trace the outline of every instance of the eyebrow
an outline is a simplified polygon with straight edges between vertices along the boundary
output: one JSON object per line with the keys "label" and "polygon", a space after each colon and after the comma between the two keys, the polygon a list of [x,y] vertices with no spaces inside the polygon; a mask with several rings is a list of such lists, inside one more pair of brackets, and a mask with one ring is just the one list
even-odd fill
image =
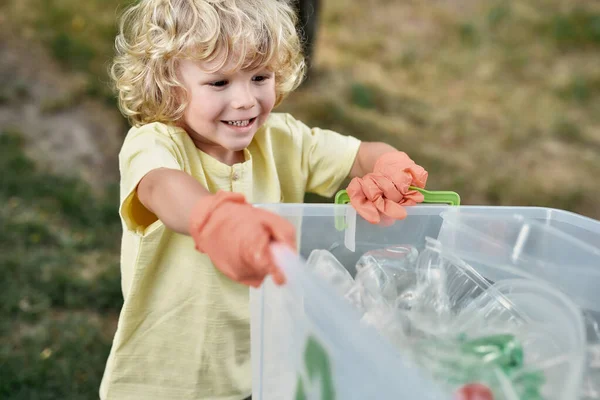
{"label": "eyebrow", "polygon": [[242,69],[237,71],[228,72],[220,71],[210,72],[202,71],[203,74],[206,75],[206,79],[213,79],[218,78],[225,79],[229,79],[239,71],[251,73],[255,73],[274,74],[274,72],[267,67],[260,67],[262,68],[257,68],[250,70],[246,69]]}

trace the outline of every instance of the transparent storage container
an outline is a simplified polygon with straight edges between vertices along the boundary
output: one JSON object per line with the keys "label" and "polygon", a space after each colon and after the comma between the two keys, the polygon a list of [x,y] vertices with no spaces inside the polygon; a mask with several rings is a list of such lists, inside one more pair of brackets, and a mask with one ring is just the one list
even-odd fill
{"label": "transparent storage container", "polygon": [[[268,279],[259,289],[251,289],[251,322],[253,377],[253,399],[386,399],[410,398],[429,399],[451,399],[450,395],[433,383],[423,371],[410,367],[393,345],[372,328],[360,323],[360,315],[326,284],[306,271],[299,259],[285,258],[284,268],[290,282],[279,288]],[[571,213],[553,209],[520,207],[457,207],[421,205],[407,208],[408,217],[388,227],[372,225],[360,218],[350,206],[323,204],[274,204],[258,206],[285,216],[298,227],[299,255],[306,259],[313,249],[327,249],[355,276],[354,266],[364,252],[395,245],[412,245],[420,251],[424,249],[427,237],[438,239],[451,250],[469,249],[458,245],[459,230],[475,229],[464,222],[457,223],[449,217],[457,212],[491,216],[510,221],[516,215],[559,232],[572,243],[589,250],[580,254],[581,260],[564,268],[554,268],[551,281],[573,281],[565,293],[570,298],[572,289],[586,295],[577,302],[595,322],[599,320],[595,305],[600,304],[600,290],[586,289],[593,286],[600,287],[594,268],[600,261],[594,250],[600,243],[600,222]],[[520,274],[499,272],[482,258],[472,266],[493,287],[497,279],[518,278]],[[556,248],[542,243],[547,237],[531,235],[529,241],[539,240],[536,256],[557,259],[547,252]],[[563,346],[570,346],[583,338],[576,333],[580,322],[574,317],[574,329],[557,338],[564,337]],[[525,312],[544,317],[548,315],[534,307],[526,307]],[[519,243],[506,239],[503,243],[502,251]],[[499,287],[520,301],[525,297],[521,294]],[[471,259],[485,255],[485,248],[480,247]],[[555,316],[565,323],[570,315],[566,312]]]}

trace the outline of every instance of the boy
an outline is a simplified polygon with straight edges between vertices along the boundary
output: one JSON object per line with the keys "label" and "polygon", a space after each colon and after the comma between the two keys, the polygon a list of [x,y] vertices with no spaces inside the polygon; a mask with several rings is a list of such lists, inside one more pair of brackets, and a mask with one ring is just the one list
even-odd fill
{"label": "boy", "polygon": [[124,13],[116,41],[117,55],[110,72],[119,94],[120,108],[133,124],[120,153],[121,189],[120,214],[123,224],[121,267],[124,303],[100,391],[101,399],[209,399],[240,400],[251,396],[250,345],[248,286],[259,286],[268,273],[280,285],[286,281],[271,259],[269,247],[272,242],[282,242],[295,249],[295,229],[287,220],[254,207],[250,203],[302,202],[306,191],[331,196],[347,176],[356,177],[347,189],[358,212],[373,223],[382,217],[401,218],[405,215],[401,204],[413,204],[423,200],[418,193],[408,190],[409,184],[424,186],[428,174],[404,154],[383,143],[367,143],[323,129],[310,128],[289,115],[270,113],[302,80],[304,64],[295,25],[295,13],[285,1],[263,0],[140,0]]}

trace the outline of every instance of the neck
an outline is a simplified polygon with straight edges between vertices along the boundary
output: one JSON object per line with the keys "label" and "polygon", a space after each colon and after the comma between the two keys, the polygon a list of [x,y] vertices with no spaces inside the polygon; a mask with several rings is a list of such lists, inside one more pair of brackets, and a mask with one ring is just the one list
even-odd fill
{"label": "neck", "polygon": [[216,144],[205,139],[191,130],[186,129],[185,127],[180,125],[181,128],[185,130],[192,140],[196,148],[197,148],[206,154],[227,165],[231,166],[237,163],[245,162],[244,151],[242,150],[235,151],[226,149]]}
{"label": "neck", "polygon": [[210,144],[192,139],[196,147],[204,153],[225,164],[231,166],[237,163],[244,162],[245,159],[243,150],[236,151],[232,150],[229,150],[217,145]]}
{"label": "neck", "polygon": [[242,163],[245,161],[244,152],[242,151],[230,151],[224,150],[228,153],[226,153],[219,155],[207,153],[208,154],[225,164],[231,166],[238,163]]}
{"label": "neck", "polygon": [[228,150],[223,148],[219,146],[213,146],[194,140],[194,144],[198,149],[219,161],[227,165],[231,166],[237,163],[241,163],[245,161],[244,153],[243,150],[238,151]]}

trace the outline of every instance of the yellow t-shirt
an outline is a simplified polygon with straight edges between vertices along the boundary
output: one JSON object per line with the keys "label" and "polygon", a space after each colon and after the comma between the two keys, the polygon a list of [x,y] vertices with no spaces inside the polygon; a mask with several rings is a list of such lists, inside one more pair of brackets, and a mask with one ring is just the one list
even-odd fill
{"label": "yellow t-shirt", "polygon": [[201,399],[239,400],[251,394],[250,330],[249,291],[247,287],[230,280],[214,267],[207,256],[196,251],[191,238],[171,231],[138,201],[135,190],[142,177],[151,170],[162,167],[182,170],[193,176],[213,193],[220,189],[243,193],[250,203],[302,203],[306,191],[331,197],[349,174],[360,144],[356,138],[317,128],[312,129],[287,114],[272,114],[245,151],[245,161],[231,166],[222,163],[197,149],[184,130],[157,122],[129,130],[120,153],[121,193],[120,214],[123,226],[121,257],[122,288],[124,303],[100,390],[102,400]]}

